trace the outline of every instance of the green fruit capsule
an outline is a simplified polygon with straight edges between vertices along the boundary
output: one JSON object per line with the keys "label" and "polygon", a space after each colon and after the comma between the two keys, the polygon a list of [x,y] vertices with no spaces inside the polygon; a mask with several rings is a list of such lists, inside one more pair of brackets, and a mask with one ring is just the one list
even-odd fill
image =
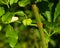
{"label": "green fruit capsule", "polygon": [[30,25],[32,22],[32,20],[30,19],[26,19],[22,21],[25,26]]}

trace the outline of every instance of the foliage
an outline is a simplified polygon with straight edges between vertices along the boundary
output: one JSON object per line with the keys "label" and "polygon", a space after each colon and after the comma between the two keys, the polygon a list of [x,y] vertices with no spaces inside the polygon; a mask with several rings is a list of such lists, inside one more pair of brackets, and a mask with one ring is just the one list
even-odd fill
{"label": "foliage", "polygon": [[56,44],[56,41],[51,38],[52,36],[56,34],[60,34],[60,0],[55,0],[57,1],[51,0],[32,0],[34,1],[30,0],[0,0],[0,41],[1,39],[0,44],[0,48],[41,48],[38,46],[41,46],[42,42],[41,44],[41,40],[40,37],[41,39],[39,32],[39,28],[38,30],[36,19],[35,19],[33,11],[31,5],[32,7],[32,5],[34,2],[37,6],[39,11],[40,17],[41,15],[41,20],[43,24],[43,28],[45,35],[47,47],[49,47],[49,43],[53,45],[55,48]]}

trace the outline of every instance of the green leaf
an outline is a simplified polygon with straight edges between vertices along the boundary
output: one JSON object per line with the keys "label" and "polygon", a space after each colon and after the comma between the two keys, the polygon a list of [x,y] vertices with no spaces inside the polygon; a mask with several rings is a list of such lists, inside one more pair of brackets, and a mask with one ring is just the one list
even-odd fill
{"label": "green leaf", "polygon": [[60,24],[60,16],[58,16],[55,21],[59,26]]}
{"label": "green leaf", "polygon": [[5,2],[8,0],[0,0],[0,4],[6,4],[4,5],[8,4]]}
{"label": "green leaf", "polygon": [[50,40],[50,37],[47,35],[45,36],[46,40],[46,44],[48,44]]}
{"label": "green leaf", "polygon": [[18,1],[19,0],[14,0],[14,3],[17,3]]}
{"label": "green leaf", "polygon": [[56,33],[60,34],[60,27],[55,27],[54,29],[54,33]]}
{"label": "green leaf", "polygon": [[45,22],[45,18],[40,14],[41,21],[44,22]]}
{"label": "green leaf", "polygon": [[3,5],[7,5],[8,9],[9,7],[9,0],[0,0],[0,4]]}
{"label": "green leaf", "polygon": [[0,7],[0,16],[2,16],[5,12],[5,11],[3,7]]}
{"label": "green leaf", "polygon": [[10,46],[13,47],[16,45],[18,39],[18,35],[17,34],[11,25],[7,25],[6,30],[6,36],[8,39],[7,40]]}
{"label": "green leaf", "polygon": [[18,43],[15,47],[16,48],[22,48],[22,43]]}
{"label": "green leaf", "polygon": [[56,46],[56,42],[54,40],[50,39],[50,43],[55,47]]}
{"label": "green leaf", "polygon": [[47,1],[49,0],[36,0],[35,2]]}
{"label": "green leaf", "polygon": [[18,3],[18,4],[20,7],[24,7],[30,3],[30,0],[20,0]]}
{"label": "green leaf", "polygon": [[55,20],[60,14],[60,1],[59,1],[55,9],[54,16],[54,22]]}
{"label": "green leaf", "polygon": [[14,48],[17,42],[17,39],[15,38],[9,37],[8,39],[9,45],[13,48]]}
{"label": "green leaf", "polygon": [[13,3],[17,3],[19,1],[17,0],[10,0],[9,2],[11,6]]}
{"label": "green leaf", "polygon": [[47,28],[52,29],[54,28],[55,24],[56,23],[49,22],[45,22],[45,23],[47,27]]}
{"label": "green leaf", "polygon": [[49,6],[50,12],[52,9],[52,5],[53,7],[54,3],[49,3],[48,8]]}
{"label": "green leaf", "polygon": [[43,0],[37,0],[34,2],[41,2]]}
{"label": "green leaf", "polygon": [[24,16],[26,14],[22,11],[18,11],[16,12],[15,13],[15,14],[20,16]]}
{"label": "green leaf", "polygon": [[10,4],[11,6],[14,2],[14,0],[10,0]]}
{"label": "green leaf", "polygon": [[30,19],[33,15],[33,12],[29,10],[25,10],[25,12],[28,16]]}
{"label": "green leaf", "polygon": [[47,12],[43,13],[46,18],[47,18],[48,22],[51,22],[51,16],[50,11],[45,11]]}
{"label": "green leaf", "polygon": [[46,35],[50,35],[49,34],[46,29],[43,29]]}
{"label": "green leaf", "polygon": [[14,13],[7,12],[6,14],[2,16],[2,19],[3,23],[7,24],[12,22],[11,21],[11,20],[14,15]]}

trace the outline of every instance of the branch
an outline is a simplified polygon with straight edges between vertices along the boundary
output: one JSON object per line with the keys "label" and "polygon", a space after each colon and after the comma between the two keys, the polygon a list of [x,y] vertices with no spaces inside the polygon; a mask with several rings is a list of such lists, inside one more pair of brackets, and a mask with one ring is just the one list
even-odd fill
{"label": "branch", "polygon": [[41,39],[42,43],[42,48],[47,48],[46,43],[45,37],[43,29],[43,27],[40,17],[40,13],[39,15],[38,10],[36,4],[33,4],[32,7],[35,17],[37,22],[37,26],[38,26]]}

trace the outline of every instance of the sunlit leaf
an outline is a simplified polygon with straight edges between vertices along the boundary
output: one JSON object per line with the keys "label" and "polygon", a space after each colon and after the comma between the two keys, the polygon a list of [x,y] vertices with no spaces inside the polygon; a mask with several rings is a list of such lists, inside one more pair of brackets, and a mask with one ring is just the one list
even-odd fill
{"label": "sunlit leaf", "polygon": [[14,0],[10,0],[10,4],[11,6],[14,2]]}
{"label": "sunlit leaf", "polygon": [[44,14],[48,21],[49,22],[51,22],[51,15],[50,11],[46,11]]}
{"label": "sunlit leaf", "polygon": [[17,0],[9,0],[10,5],[14,4],[12,3],[17,3],[19,1]]}
{"label": "sunlit leaf", "polygon": [[20,0],[18,3],[18,4],[20,7],[24,7],[30,3],[30,0]]}
{"label": "sunlit leaf", "polygon": [[18,1],[19,0],[14,0],[14,3],[17,3]]}

